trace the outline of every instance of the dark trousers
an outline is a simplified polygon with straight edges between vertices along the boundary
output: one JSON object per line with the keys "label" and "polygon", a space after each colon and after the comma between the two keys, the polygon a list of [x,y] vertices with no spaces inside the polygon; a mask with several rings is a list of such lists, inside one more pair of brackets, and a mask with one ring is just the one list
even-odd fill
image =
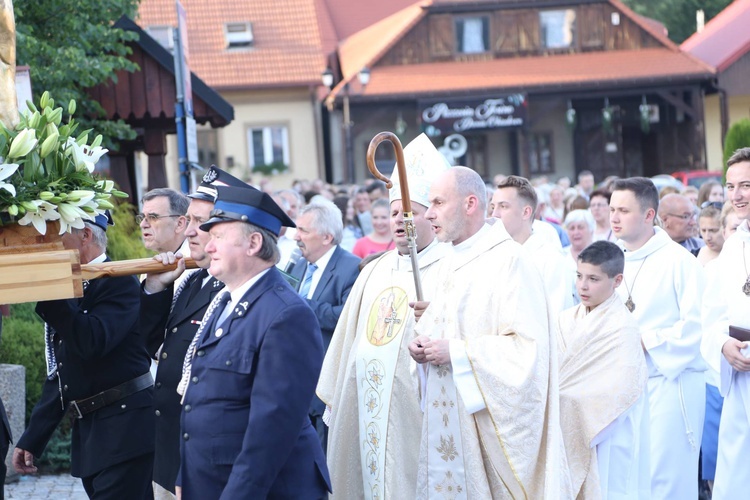
{"label": "dark trousers", "polygon": [[6,426],[7,418],[2,400],[0,398],[0,479],[1,482],[0,487],[0,500],[4,500],[4,487],[7,470],[5,462],[9,449],[9,446],[12,440],[12,436],[10,435],[9,430]]}
{"label": "dark trousers", "polygon": [[3,482],[0,485],[0,500],[4,500],[4,487],[7,470],[5,462],[6,457],[9,450],[10,438],[4,425],[0,421],[0,480]]}
{"label": "dark trousers", "polygon": [[153,467],[153,454],[149,453],[104,469],[93,475],[82,478],[82,482],[85,490],[90,499],[97,500],[121,500],[125,499],[140,500],[153,500],[153,491],[151,482]]}

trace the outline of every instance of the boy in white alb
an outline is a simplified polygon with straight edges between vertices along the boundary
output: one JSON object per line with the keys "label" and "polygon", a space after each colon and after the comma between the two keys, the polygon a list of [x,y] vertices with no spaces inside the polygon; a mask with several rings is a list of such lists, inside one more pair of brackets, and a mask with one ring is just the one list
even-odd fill
{"label": "boy in white alb", "polygon": [[618,243],[625,251],[624,279],[618,293],[639,324],[649,375],[648,383],[651,455],[651,496],[656,499],[693,499],[698,497],[698,462],[705,410],[704,364],[700,352],[701,335],[701,295],[704,285],[703,270],[693,255],[674,241],[659,227],[653,227],[659,201],[657,189],[649,178],[636,177],[615,181],[610,204],[610,220],[613,232],[619,238]]}
{"label": "boy in white alb", "polygon": [[612,242],[598,241],[584,249],[578,256],[576,286],[582,303],[565,311],[560,315],[557,327],[560,368],[560,402],[561,422],[574,495],[578,498],[650,499],[649,436],[648,399],[646,389],[648,374],[638,325],[615,291],[623,279],[624,258],[622,250]]}

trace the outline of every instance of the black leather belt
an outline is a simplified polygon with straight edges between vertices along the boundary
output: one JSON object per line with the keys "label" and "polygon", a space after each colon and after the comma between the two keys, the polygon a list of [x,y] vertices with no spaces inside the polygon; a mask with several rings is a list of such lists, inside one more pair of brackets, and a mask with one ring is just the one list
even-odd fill
{"label": "black leather belt", "polygon": [[83,418],[83,415],[93,412],[118,401],[130,395],[145,389],[153,385],[153,379],[150,372],[146,373],[129,381],[123,383],[113,388],[101,392],[93,396],[83,399],[71,402],[70,405],[74,408],[77,413],[77,418]]}

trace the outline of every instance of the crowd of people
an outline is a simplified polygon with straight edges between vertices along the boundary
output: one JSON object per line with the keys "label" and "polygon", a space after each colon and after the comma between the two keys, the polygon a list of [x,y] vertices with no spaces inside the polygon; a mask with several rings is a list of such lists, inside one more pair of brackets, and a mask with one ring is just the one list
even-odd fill
{"label": "crowd of people", "polygon": [[[361,186],[332,186],[320,181],[298,181],[288,189],[257,188],[211,166],[196,191],[186,196],[171,189],[155,189],[144,195],[138,217],[144,244],[166,268],[139,277],[103,278],[86,284],[83,298],[38,303],[36,312],[44,319],[48,375],[40,400],[12,455],[16,471],[28,474],[69,407],[73,408],[72,475],[80,477],[90,498],[375,498],[605,498],[622,499],[743,498],[750,474],[741,457],[749,450],[750,286],[745,245],[750,239],[750,148],[738,150],[729,160],[725,186],[707,182],[698,190],[660,193],[651,180],[639,177],[596,181],[591,172],[581,172],[576,180],[496,176],[489,184],[468,167],[452,167],[423,134],[405,147],[406,168],[393,171],[391,188],[376,180]],[[99,217],[63,237],[65,247],[79,249],[82,263],[106,261],[108,217]]]}

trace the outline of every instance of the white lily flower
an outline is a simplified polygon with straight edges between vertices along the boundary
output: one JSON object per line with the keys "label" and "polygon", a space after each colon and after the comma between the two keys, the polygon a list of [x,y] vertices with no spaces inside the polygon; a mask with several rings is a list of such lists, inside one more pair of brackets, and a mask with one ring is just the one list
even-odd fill
{"label": "white lily flower", "polygon": [[70,231],[71,228],[82,229],[85,227],[84,223],[84,219],[93,220],[94,218],[76,205],[68,202],[64,202],[57,205],[60,216],[60,235]]}
{"label": "white lily flower", "polygon": [[19,225],[25,225],[32,224],[39,233],[43,235],[46,234],[46,221],[60,220],[61,216],[56,210],[58,208],[53,204],[46,201],[39,200],[31,201],[37,208],[36,212],[27,211],[24,217],[18,220]]}
{"label": "white lily flower", "polygon": [[77,171],[81,171],[85,168],[89,173],[93,173],[95,165],[104,154],[108,152],[108,149],[99,147],[93,147],[86,145],[79,146],[73,138],[69,138],[66,144],[66,151],[73,159],[75,163]]}
{"label": "white lily flower", "polygon": [[19,133],[12,141],[10,149],[8,153],[8,158],[17,158],[26,156],[37,144],[36,131],[33,129],[25,129]]}
{"label": "white lily flower", "polygon": [[2,182],[16,172],[19,166],[18,164],[0,164],[0,189],[4,189],[9,192],[14,196],[16,195],[16,190],[15,186],[9,183]]}

